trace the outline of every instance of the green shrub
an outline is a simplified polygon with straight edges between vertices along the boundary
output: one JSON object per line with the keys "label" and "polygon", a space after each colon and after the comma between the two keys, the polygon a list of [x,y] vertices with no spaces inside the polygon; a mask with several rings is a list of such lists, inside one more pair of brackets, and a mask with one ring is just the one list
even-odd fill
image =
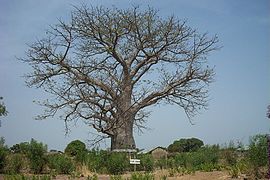
{"label": "green shrub", "polygon": [[139,172],[135,173],[132,173],[131,176],[131,180],[154,180],[154,175],[150,173],[145,173],[147,174],[141,173],[137,173]]}
{"label": "green shrub", "polygon": [[0,145],[0,172],[3,172],[4,168],[6,164],[8,152],[6,148],[5,147],[1,147]]}
{"label": "green shrub", "polygon": [[268,162],[268,153],[267,148],[268,150],[267,140],[267,136],[265,135],[256,135],[252,137],[251,137],[249,146],[248,155],[249,160],[251,165],[252,165],[254,175],[258,178],[261,178],[262,174],[261,176],[260,168],[265,167],[267,166]]}
{"label": "green shrub", "polygon": [[153,155],[147,154],[141,154],[143,155],[139,155],[138,158],[139,160],[140,158],[140,165],[138,165],[138,170],[141,170],[149,172],[149,171],[153,171],[154,165],[154,160],[152,156]]}
{"label": "green shrub", "polygon": [[47,146],[42,144],[43,143],[38,143],[36,140],[32,139],[29,145],[29,151],[27,155],[30,162],[30,169],[35,173],[41,173],[43,169],[46,164],[46,159],[45,154],[47,151]]}
{"label": "green shrub", "polygon": [[267,154],[267,139],[266,135],[255,135],[257,136],[253,136],[250,140],[250,143],[248,153],[249,159],[252,164],[257,167],[259,167],[266,166],[268,161]]}
{"label": "green shrub", "polygon": [[163,180],[167,180],[168,176],[167,178],[167,175],[164,175],[160,176],[160,179]]}
{"label": "green shrub", "polygon": [[94,176],[89,176],[88,175],[87,180],[98,180],[98,178],[97,174],[92,175]]}
{"label": "green shrub", "polygon": [[30,146],[29,142],[21,142],[23,143],[16,144],[11,147],[10,148],[11,152],[15,153],[19,153],[26,154],[29,152],[29,148]]}
{"label": "green shrub", "polygon": [[246,174],[250,173],[249,172],[250,167],[251,165],[247,158],[243,158],[241,159],[237,162],[235,166],[237,166],[241,173]]}
{"label": "green shrub", "polygon": [[229,174],[230,174],[232,178],[238,178],[241,173],[240,168],[239,169],[238,165],[234,164],[236,165],[231,166],[229,169]]}
{"label": "green shrub", "polygon": [[92,171],[102,173],[106,173],[108,172],[107,167],[107,159],[108,159],[110,154],[106,151],[102,150],[100,151],[92,150],[91,152],[90,150],[86,156],[86,163],[87,165],[89,170]]}
{"label": "green shrub", "polygon": [[174,158],[175,157],[171,157],[167,159],[167,168],[172,168],[176,167],[176,162]]}
{"label": "green shrub", "polygon": [[3,176],[4,180],[27,180],[31,178],[29,178],[24,175],[5,175]]}
{"label": "green shrub", "polygon": [[219,170],[219,168],[217,164],[209,163],[203,163],[202,165],[201,163],[199,170],[206,172],[211,172],[215,170]]}
{"label": "green shrub", "polygon": [[177,173],[177,169],[175,168],[170,168],[169,170],[168,168],[169,177],[174,177]]}
{"label": "green shrub", "polygon": [[93,151],[89,151],[86,156],[86,163],[90,171],[101,173],[120,174],[129,169],[129,161],[127,157],[127,154],[123,153],[110,153],[106,151],[100,150],[102,151],[91,150]]}
{"label": "green shrub", "polygon": [[195,174],[193,173],[195,173],[195,169],[193,168],[178,167],[173,168],[169,169],[169,176],[172,177],[178,175]]}
{"label": "green shrub", "polygon": [[75,170],[75,167],[71,159],[68,157],[62,154],[55,154],[53,155],[49,155],[48,158],[48,165],[50,169],[55,169],[57,173],[64,174],[71,174],[71,172]]}
{"label": "green shrub", "polygon": [[82,164],[86,164],[86,160],[87,152],[86,146],[82,141],[78,140],[73,140],[75,141],[70,142],[65,149],[65,154],[66,154],[70,156],[74,157],[76,162]]}
{"label": "green shrub", "polygon": [[65,149],[65,153],[71,156],[75,156],[81,153],[81,152],[85,152],[86,150],[86,145],[84,143],[79,140],[73,140],[75,141],[70,142]]}
{"label": "green shrub", "polygon": [[219,157],[218,155],[219,149],[215,146],[207,146],[203,148],[202,148],[196,152],[188,153],[187,152],[186,163],[186,167],[192,167],[196,169],[197,170],[201,170],[201,165],[206,164],[217,164],[218,162]]}
{"label": "green shrub", "polygon": [[180,167],[178,166],[185,167],[186,167],[187,161],[187,153],[181,153],[177,154],[173,157],[171,158],[174,159],[169,161],[169,162],[173,162],[172,166],[175,167]]}
{"label": "green shrub", "polygon": [[155,161],[155,167],[159,167],[157,168],[161,169],[167,168],[167,159],[166,158],[162,158]]}
{"label": "green shrub", "polygon": [[78,152],[74,159],[76,162],[82,164],[86,164],[86,161],[87,151],[81,151],[83,152]]}
{"label": "green shrub", "polygon": [[124,172],[127,168],[129,166],[129,162],[126,154],[122,153],[111,153],[109,157],[107,163],[107,168],[110,174],[120,174]]}
{"label": "green shrub", "polygon": [[81,175],[79,172],[75,171],[74,171],[70,174],[69,179],[73,179],[71,180],[75,179],[79,179]]}
{"label": "green shrub", "polygon": [[8,152],[8,149],[6,145],[5,146],[5,141],[4,137],[0,137],[0,173],[3,172],[4,168],[6,164]]}
{"label": "green shrub", "polygon": [[9,159],[8,157],[8,161],[6,165],[6,170],[5,168],[6,173],[11,174],[16,174],[20,173],[21,170],[25,164],[25,162],[24,164],[25,159],[23,155],[24,154],[10,154]]}
{"label": "green shrub", "polygon": [[237,161],[237,155],[235,149],[225,149],[223,150],[222,150],[220,155],[222,159],[223,157],[224,159],[226,164],[230,166],[232,166],[236,165]]}
{"label": "green shrub", "polygon": [[51,177],[49,175],[35,176],[18,175],[17,175],[4,175],[4,180],[51,180]]}
{"label": "green shrub", "polygon": [[206,146],[202,148],[195,152],[179,153],[168,159],[168,167],[172,168],[176,168],[183,167],[186,169],[193,171],[196,170],[211,171],[217,168],[218,168],[219,152],[219,148],[216,146]]}

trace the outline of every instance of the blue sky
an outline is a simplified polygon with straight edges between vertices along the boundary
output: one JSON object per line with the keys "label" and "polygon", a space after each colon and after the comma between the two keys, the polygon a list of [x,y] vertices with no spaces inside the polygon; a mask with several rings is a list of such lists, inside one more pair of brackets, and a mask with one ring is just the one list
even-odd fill
{"label": "blue sky", "polygon": [[[51,25],[57,23],[57,18],[68,19],[73,6],[82,3],[109,7],[113,5],[120,8],[126,8],[136,4],[145,7],[150,6],[159,10],[160,16],[166,17],[173,14],[180,19],[186,19],[189,25],[202,33],[207,32],[211,35],[217,34],[223,47],[222,49],[213,53],[209,57],[210,64],[215,67],[216,74],[215,81],[210,87],[210,100],[208,110],[202,112],[192,119],[196,125],[191,125],[182,110],[175,106],[159,106],[151,108],[152,114],[147,123],[149,130],[143,134],[135,135],[136,144],[139,148],[150,149],[157,146],[167,146],[176,139],[190,137],[198,137],[208,144],[222,144],[227,143],[231,140],[247,143],[250,136],[261,133],[270,133],[270,121],[266,116],[267,106],[270,102],[270,0],[264,0],[178,0],[135,1],[119,0],[112,1],[106,0],[91,1],[69,0],[49,0],[45,1],[31,0],[0,0],[0,96],[4,97],[4,101],[8,109],[9,113],[7,117],[1,117],[2,125],[0,129],[0,136],[5,137],[8,146],[25,141],[29,141],[32,137],[49,145],[49,149],[63,150],[69,141],[79,139],[85,142],[93,136],[82,122],[73,123],[70,135],[65,136],[64,123],[56,117],[52,119],[41,121],[34,120],[35,116],[42,112],[42,108],[32,101],[48,98],[41,89],[31,89],[26,87],[22,76],[31,70],[28,66],[18,61],[15,57],[23,57],[29,43],[34,42],[37,38],[45,36],[45,31]],[[101,147],[109,147],[110,143],[105,143]]]}

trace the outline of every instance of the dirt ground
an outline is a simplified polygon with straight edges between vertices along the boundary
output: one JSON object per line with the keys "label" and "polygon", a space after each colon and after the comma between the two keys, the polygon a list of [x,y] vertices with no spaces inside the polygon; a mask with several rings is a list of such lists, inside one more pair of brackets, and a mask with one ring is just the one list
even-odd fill
{"label": "dirt ground", "polygon": [[[215,171],[213,172],[195,172],[195,174],[187,175],[181,175],[173,177],[168,177],[167,175],[167,180],[244,180],[244,177],[235,178],[231,178],[228,172],[222,171]],[[165,171],[158,171],[154,173],[155,175],[155,179],[161,179],[163,175],[165,175],[168,173]],[[58,175],[56,178],[56,180],[67,180],[71,179],[69,176],[65,175]],[[98,175],[98,179],[101,180],[110,180],[110,176],[108,175]],[[132,175],[130,174],[126,174],[122,175],[123,179],[127,179]],[[76,178],[76,180],[84,180],[88,178],[86,177],[79,177],[81,178]],[[0,176],[0,180],[3,180],[3,176],[1,174]]]}
{"label": "dirt ground", "polygon": [[[168,177],[167,175],[167,180],[233,180],[227,172],[217,171],[213,171],[215,172],[196,172],[195,174],[189,175],[185,175],[173,177]],[[154,173],[155,175],[155,179],[161,179],[162,176],[167,174],[167,172],[166,172],[159,171]],[[98,178],[100,180],[109,180],[111,176],[107,175],[99,175]],[[68,179],[67,176],[57,176],[57,180],[64,180]],[[123,179],[127,179],[132,175],[128,174],[124,174],[123,176],[122,174]],[[83,180],[87,178],[80,177],[82,178],[78,178],[78,180]],[[245,179],[240,177],[237,180]]]}

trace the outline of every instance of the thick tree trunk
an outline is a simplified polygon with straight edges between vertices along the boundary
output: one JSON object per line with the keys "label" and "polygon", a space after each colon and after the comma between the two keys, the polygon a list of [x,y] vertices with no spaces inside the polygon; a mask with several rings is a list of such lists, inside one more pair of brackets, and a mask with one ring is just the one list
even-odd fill
{"label": "thick tree trunk", "polygon": [[114,135],[111,136],[111,150],[122,149],[134,149],[136,148],[135,141],[133,135],[133,119],[127,118],[129,119],[123,119],[122,124],[119,125],[122,126],[114,130]]}
{"label": "thick tree trunk", "polygon": [[127,149],[134,149],[136,148],[135,141],[133,135],[133,129],[134,121],[136,113],[132,109],[131,97],[132,91],[131,80],[128,74],[125,74],[124,81],[123,79],[122,93],[118,100],[117,107],[118,118],[116,122],[115,127],[111,136],[111,150],[116,150],[116,149],[120,150]]}

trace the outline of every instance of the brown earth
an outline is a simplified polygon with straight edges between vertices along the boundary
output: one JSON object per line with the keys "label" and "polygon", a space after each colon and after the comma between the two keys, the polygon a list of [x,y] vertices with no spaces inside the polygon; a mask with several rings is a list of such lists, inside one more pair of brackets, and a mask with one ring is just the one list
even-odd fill
{"label": "brown earth", "polygon": [[[203,172],[195,172],[194,174],[186,175],[180,175],[172,177],[168,177],[168,172],[166,171],[156,171],[154,174],[157,180],[162,178],[162,176],[167,175],[167,180],[245,180],[243,179],[252,180],[249,178],[244,178],[244,176],[236,178],[231,178],[231,177],[228,172],[224,171]],[[73,179],[69,177],[71,176],[63,175],[57,175],[55,179],[58,180],[68,180]],[[98,179],[101,180],[110,180],[110,176],[108,175],[98,175]],[[130,173],[128,174],[121,175],[123,179],[127,179],[130,178],[131,174]],[[86,177],[74,178],[77,180],[83,180],[87,179],[87,175]],[[3,180],[3,175],[0,175],[0,180]]]}

